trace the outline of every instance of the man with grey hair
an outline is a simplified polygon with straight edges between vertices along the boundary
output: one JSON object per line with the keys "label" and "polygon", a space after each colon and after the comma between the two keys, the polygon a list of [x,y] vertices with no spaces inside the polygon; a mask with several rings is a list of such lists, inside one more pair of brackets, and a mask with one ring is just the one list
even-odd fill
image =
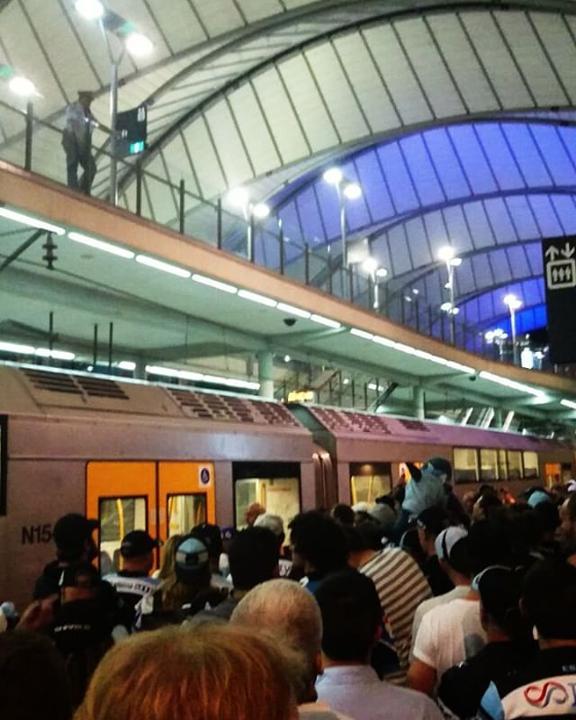
{"label": "man with grey hair", "polygon": [[315,680],[321,671],[321,654],[322,622],[319,608],[312,594],[295,582],[283,579],[278,579],[265,582],[252,589],[235,608],[231,618],[231,623],[268,632],[277,638],[292,656],[298,656],[298,676],[295,689],[301,717],[312,720],[343,720],[343,716],[333,713],[325,704],[316,702]]}
{"label": "man with grey hair", "polygon": [[269,513],[265,513],[258,516],[254,523],[254,527],[264,527],[272,531],[278,539],[280,556],[278,564],[279,572],[279,577],[284,578],[289,577],[292,570],[292,562],[282,557],[282,553],[285,539],[284,523],[281,516]]}

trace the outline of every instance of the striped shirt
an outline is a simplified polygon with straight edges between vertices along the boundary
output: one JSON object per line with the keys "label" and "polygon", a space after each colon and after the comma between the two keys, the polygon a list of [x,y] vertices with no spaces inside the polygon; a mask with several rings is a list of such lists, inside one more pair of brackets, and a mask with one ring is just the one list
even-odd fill
{"label": "striped shirt", "polygon": [[405,684],[412,637],[412,625],[416,609],[421,602],[431,597],[430,587],[418,565],[409,554],[399,548],[386,548],[358,569],[375,583],[385,618],[391,627],[400,664],[400,671],[384,678],[396,684]]}

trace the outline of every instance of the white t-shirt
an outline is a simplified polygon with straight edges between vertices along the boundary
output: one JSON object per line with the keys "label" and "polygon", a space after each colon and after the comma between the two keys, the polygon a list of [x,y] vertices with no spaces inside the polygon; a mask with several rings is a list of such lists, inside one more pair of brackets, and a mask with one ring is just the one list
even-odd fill
{"label": "white t-shirt", "polygon": [[413,653],[415,642],[420,625],[423,618],[429,611],[436,607],[447,604],[453,600],[463,598],[470,592],[470,586],[456,586],[447,593],[434,597],[424,601],[417,607],[414,617],[412,629],[412,645],[409,659],[413,660]]}
{"label": "white t-shirt", "polygon": [[414,645],[413,654],[414,658],[435,669],[437,674],[437,682],[439,682],[443,673],[448,669],[475,655],[486,643],[486,636],[480,621],[479,600],[455,599],[448,603],[435,607],[423,616]]}

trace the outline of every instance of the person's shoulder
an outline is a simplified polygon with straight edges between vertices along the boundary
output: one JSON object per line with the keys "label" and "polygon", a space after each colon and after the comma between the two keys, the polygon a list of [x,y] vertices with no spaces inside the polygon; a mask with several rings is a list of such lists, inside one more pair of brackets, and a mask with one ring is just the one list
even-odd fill
{"label": "person's shoulder", "polygon": [[428,718],[431,714],[441,716],[438,707],[428,696],[421,692],[414,690],[385,683],[386,687],[387,700],[387,704],[392,702],[399,703],[402,707],[406,717],[410,717],[415,720],[425,714]]}

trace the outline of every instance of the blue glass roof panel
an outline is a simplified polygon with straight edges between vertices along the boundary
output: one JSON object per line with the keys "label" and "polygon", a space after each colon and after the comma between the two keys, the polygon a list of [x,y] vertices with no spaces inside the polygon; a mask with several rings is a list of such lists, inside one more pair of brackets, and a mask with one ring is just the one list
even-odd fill
{"label": "blue glass roof panel", "polygon": [[442,185],[448,199],[453,199],[465,196],[469,194],[470,187],[451,142],[446,128],[436,128],[428,131],[423,135]]}
{"label": "blue glass roof panel", "polygon": [[552,184],[552,178],[543,160],[541,152],[536,143],[527,126],[520,124],[509,125],[505,124],[503,128],[504,133],[513,151],[520,168],[523,177],[527,185],[531,187],[540,187],[547,186]]}
{"label": "blue glass roof panel", "polygon": [[386,175],[393,201],[397,213],[402,213],[415,208],[419,206],[418,200],[415,193],[414,187],[409,176],[402,156],[397,143],[393,143],[389,145],[380,147],[378,151],[384,171]]}
{"label": "blue glass roof panel", "polygon": [[498,190],[495,180],[472,127],[468,125],[461,125],[448,128],[448,132],[453,140],[469,181],[474,193],[478,194],[494,192]]}
{"label": "blue glass roof panel", "polygon": [[495,176],[500,189],[507,190],[524,186],[524,182],[513,155],[503,133],[501,125],[493,123],[480,123],[476,127],[478,137],[483,148],[490,159],[490,164]]}
{"label": "blue glass roof panel", "polygon": [[404,156],[419,199],[419,204],[430,205],[443,202],[446,197],[428,153],[420,133],[403,139],[400,144]]}

